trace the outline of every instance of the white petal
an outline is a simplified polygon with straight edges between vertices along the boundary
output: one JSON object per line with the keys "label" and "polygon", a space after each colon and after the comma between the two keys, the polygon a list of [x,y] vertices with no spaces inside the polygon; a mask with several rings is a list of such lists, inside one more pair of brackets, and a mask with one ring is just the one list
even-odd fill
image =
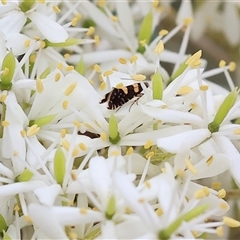
{"label": "white petal", "polygon": [[176,23],[180,25],[181,24],[182,24],[185,18],[193,18],[192,3],[193,2],[186,0],[188,1],[184,0],[181,3],[181,4],[177,12]]}
{"label": "white petal", "polygon": [[172,153],[176,153],[180,150],[182,143],[186,142],[188,143],[190,148],[197,146],[199,144],[212,135],[208,129],[196,129],[198,130],[187,131],[182,133],[176,134],[172,136],[160,138],[157,140],[157,144],[159,148],[161,148],[166,151]]}
{"label": "white petal", "polygon": [[63,42],[68,38],[68,34],[66,30],[60,25],[48,17],[40,13],[35,11],[28,14],[28,16],[36,26],[43,36],[48,40],[54,43]]}

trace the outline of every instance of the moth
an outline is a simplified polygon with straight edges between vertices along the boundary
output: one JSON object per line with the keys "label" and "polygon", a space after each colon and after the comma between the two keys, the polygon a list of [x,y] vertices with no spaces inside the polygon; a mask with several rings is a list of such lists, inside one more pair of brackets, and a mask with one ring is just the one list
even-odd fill
{"label": "moth", "polygon": [[[144,91],[140,83],[134,83],[134,84],[122,87],[123,88],[114,88],[109,92],[105,95],[105,97],[101,100],[100,104],[107,102],[108,104],[107,108],[111,110],[113,110],[124,105],[126,103],[135,97],[140,97],[144,94],[140,92]],[[149,83],[145,82],[144,83],[147,88],[149,87]]]}

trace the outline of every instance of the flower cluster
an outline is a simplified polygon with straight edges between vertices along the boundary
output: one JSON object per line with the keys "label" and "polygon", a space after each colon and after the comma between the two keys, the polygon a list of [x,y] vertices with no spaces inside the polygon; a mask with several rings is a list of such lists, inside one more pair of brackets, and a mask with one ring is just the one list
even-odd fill
{"label": "flower cluster", "polygon": [[[70,1],[26,0],[14,2],[2,0],[0,4],[0,100],[1,106],[0,147],[0,232],[2,239],[155,239],[163,240],[174,239],[201,239],[211,235],[226,236],[226,226],[239,228],[240,222],[226,216],[230,206],[226,200],[226,187],[231,188],[231,179],[240,187],[239,140],[240,127],[237,121],[240,116],[238,95],[239,91],[234,85],[229,73],[235,69],[235,63],[221,61],[218,68],[204,72],[206,63],[200,50],[190,55],[186,52],[193,22],[191,1],[182,1],[176,20],[176,25],[172,30],[158,29],[159,23],[171,11],[170,0],[160,5],[159,1]],[[184,35],[178,52],[165,49],[165,45],[180,31]],[[230,91],[208,81],[209,77],[219,74],[225,75]],[[172,72],[162,67],[166,63],[173,65]],[[223,186],[220,181],[224,178]]]}

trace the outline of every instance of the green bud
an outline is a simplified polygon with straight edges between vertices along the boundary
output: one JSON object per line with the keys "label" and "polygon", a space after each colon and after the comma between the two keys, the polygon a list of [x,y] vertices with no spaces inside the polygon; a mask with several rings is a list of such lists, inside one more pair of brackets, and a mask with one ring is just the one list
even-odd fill
{"label": "green bud", "polygon": [[158,236],[160,240],[166,240],[170,239],[171,235],[180,227],[183,222],[188,222],[197,217],[203,213],[205,212],[208,207],[207,205],[204,205],[196,207],[182,216],[181,216],[175,220],[172,224],[168,225],[170,226],[166,228],[165,229],[160,231]]}
{"label": "green bud", "polygon": [[49,67],[47,67],[42,73],[40,76],[40,79],[43,79],[47,77],[51,72],[51,68]]}
{"label": "green bud", "polygon": [[86,67],[82,56],[80,60],[78,63],[75,68],[76,71],[80,74],[84,76],[86,71]]}
{"label": "green bud", "polygon": [[53,114],[51,115],[45,116],[36,120],[30,120],[29,125],[30,127],[35,124],[36,124],[40,127],[41,127],[49,123],[55,118],[57,114]]}
{"label": "green bud", "polygon": [[46,45],[45,44],[45,48],[48,47],[69,47],[67,46],[77,45],[81,43],[81,40],[73,38],[68,38],[65,42],[53,43],[49,41],[46,38],[44,41]]}
{"label": "green bud", "polygon": [[31,8],[35,2],[35,0],[23,0],[19,6],[22,12],[25,12],[31,9]]}
{"label": "green bud", "polygon": [[141,25],[138,36],[139,46],[137,52],[142,53],[144,53],[145,49],[140,43],[140,41],[145,40],[146,40],[147,45],[149,43],[152,35],[152,28],[153,20],[153,16],[152,12],[149,12],[144,18]]}
{"label": "green bud", "polygon": [[172,81],[182,74],[188,66],[185,62],[183,63],[179,66],[179,67],[173,74],[170,79],[170,83]]}
{"label": "green bud", "polygon": [[10,89],[11,91],[12,83],[13,82],[11,82],[14,75],[15,69],[15,58],[13,53],[11,52],[13,51],[9,51],[9,52],[5,57],[3,60],[1,71],[5,71],[1,74],[1,79],[0,88],[2,91],[5,90],[9,91]]}
{"label": "green bud", "polygon": [[116,211],[116,201],[114,197],[115,196],[111,196],[111,197],[108,202],[107,209],[105,213],[106,218],[110,220],[111,220],[114,215]]}
{"label": "green bud", "polygon": [[153,75],[152,80],[152,85],[153,95],[153,99],[162,100],[163,92],[163,81],[160,73],[158,72],[157,72]]}
{"label": "green bud", "polygon": [[114,115],[112,113],[109,120],[109,141],[113,144],[117,144],[120,140],[121,139],[118,131],[118,123]]}
{"label": "green bud", "polygon": [[1,213],[0,215],[0,233],[3,233],[3,231],[6,231],[8,227],[7,226],[6,222]]}
{"label": "green bud", "polygon": [[33,176],[34,175],[30,170],[26,169],[17,177],[16,177],[15,181],[18,182],[26,182],[30,180],[31,180],[31,179]]}
{"label": "green bud", "polygon": [[54,159],[54,175],[56,180],[58,184],[62,184],[63,182],[66,170],[66,161],[65,156],[60,146],[58,146],[58,147],[55,154]]}
{"label": "green bud", "polygon": [[222,103],[219,108],[214,119],[211,123],[209,123],[208,127],[209,131],[213,133],[213,132],[217,132],[219,129],[221,124],[227,115],[230,110],[234,105],[237,99],[239,92],[240,91],[236,88],[232,91],[231,91]]}

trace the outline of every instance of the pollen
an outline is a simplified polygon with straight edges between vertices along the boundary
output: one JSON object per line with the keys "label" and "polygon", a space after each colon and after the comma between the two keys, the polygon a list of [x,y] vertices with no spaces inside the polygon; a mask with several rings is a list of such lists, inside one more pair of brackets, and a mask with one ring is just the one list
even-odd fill
{"label": "pollen", "polygon": [[86,145],[83,143],[79,143],[79,148],[84,151],[88,150],[87,149]]}
{"label": "pollen", "polygon": [[207,159],[206,163],[208,167],[211,165],[214,159],[214,158],[215,157],[211,156]]}
{"label": "pollen", "polygon": [[66,136],[67,132],[67,130],[65,129],[61,129],[60,132],[62,138],[64,138]]}
{"label": "pollen", "polygon": [[194,196],[196,199],[200,199],[205,197],[206,196],[204,191],[202,190],[204,189],[200,189],[196,191],[195,190]]}
{"label": "pollen", "polygon": [[123,64],[124,66],[127,62],[127,60],[125,58],[119,58],[119,63]]}
{"label": "pollen", "polygon": [[71,66],[66,66],[65,70],[67,71],[71,71],[74,70],[74,66],[73,66],[69,65]]}
{"label": "pollen", "polygon": [[32,125],[29,129],[28,129],[26,133],[28,137],[29,136],[33,136],[37,134],[39,132],[40,128],[40,126],[39,128],[37,124]]}
{"label": "pollen", "polygon": [[106,77],[114,73],[113,72],[112,70],[107,70],[109,71],[105,71],[103,74],[104,77]]}
{"label": "pollen", "polygon": [[222,236],[224,235],[224,230],[222,226],[220,226],[216,228],[217,235],[221,237]]}
{"label": "pollen", "polygon": [[131,57],[129,61],[130,61],[131,64],[137,61],[138,60],[138,56],[135,55]]}
{"label": "pollen", "polygon": [[176,172],[176,175],[182,178],[184,175],[184,173],[182,169],[178,169]]}
{"label": "pollen", "polygon": [[239,135],[240,133],[240,128],[234,130],[234,134]]}
{"label": "pollen", "polygon": [[74,124],[77,128],[80,128],[81,126],[80,122],[76,120],[75,119]]}
{"label": "pollen", "polygon": [[105,132],[101,132],[103,133],[100,133],[100,138],[104,141],[106,141],[107,137],[107,136]]}
{"label": "pollen", "polygon": [[64,58],[67,59],[71,58],[70,57],[70,55],[71,54],[68,53],[64,54]]}
{"label": "pollen", "polygon": [[164,213],[162,208],[157,208],[156,211],[155,211],[158,216],[162,216],[163,214]]}
{"label": "pollen", "polygon": [[198,173],[196,169],[190,161],[188,158],[185,162],[186,162],[187,169],[195,175],[199,174]]}
{"label": "pollen", "polygon": [[56,13],[60,13],[61,11],[58,6],[54,5],[53,8],[54,12]]}
{"label": "pollen", "polygon": [[133,147],[129,147],[126,153],[126,155],[131,155],[133,152]]}
{"label": "pollen", "polygon": [[223,222],[228,226],[233,228],[238,227],[240,227],[240,222],[232,218],[228,217],[223,217]]}
{"label": "pollen", "polygon": [[190,87],[188,86],[184,86],[180,88],[177,92],[178,95],[184,95],[189,93],[193,91],[194,90]]}
{"label": "pollen", "polygon": [[42,81],[39,77],[37,77],[36,82],[36,89],[38,93],[42,93],[44,89],[44,87]]}
{"label": "pollen", "polygon": [[223,60],[222,59],[219,63],[219,67],[222,68],[224,68],[226,66],[226,62]]}
{"label": "pollen", "polygon": [[61,70],[63,69],[63,64],[62,63],[58,63],[57,66],[58,69]]}
{"label": "pollen", "polygon": [[5,67],[2,74],[4,76],[8,75],[9,71],[9,68]]}
{"label": "pollen", "polygon": [[153,157],[154,156],[154,152],[153,151],[148,153],[147,152],[146,157],[147,159]]}
{"label": "pollen", "polygon": [[210,193],[210,191],[208,187],[203,187],[203,192],[204,192],[206,197],[208,197]]}
{"label": "pollen", "polygon": [[94,85],[94,81],[90,79],[87,81],[92,85]]}
{"label": "pollen", "polygon": [[98,35],[96,35],[94,36],[95,44],[98,45],[100,44],[100,39]]}
{"label": "pollen", "polygon": [[64,139],[62,141],[62,145],[65,150],[68,151],[70,147],[70,142],[68,140]]}
{"label": "pollen", "polygon": [[97,73],[101,73],[101,67],[97,64],[96,63],[93,67],[94,69]]}
{"label": "pollen", "polygon": [[2,121],[1,125],[4,127],[6,127],[10,125],[10,122],[5,120],[3,121]]}
{"label": "pollen", "polygon": [[218,188],[219,190],[222,184],[219,182],[213,182],[211,185],[212,189],[217,190]]}
{"label": "pollen", "polygon": [[144,147],[145,149],[149,149],[153,144],[153,141],[152,140],[148,140],[145,144]]}
{"label": "pollen", "polygon": [[100,89],[103,90],[106,88],[106,82],[102,82],[100,85]]}
{"label": "pollen", "polygon": [[80,208],[79,210],[81,214],[87,214],[87,209],[85,208]]}
{"label": "pollen", "polygon": [[115,88],[120,89],[122,89],[124,87],[123,83],[118,83],[115,87]]}
{"label": "pollen", "polygon": [[78,19],[75,17],[71,20],[71,24],[72,26],[76,26],[77,24]]}
{"label": "pollen", "polygon": [[59,81],[61,76],[60,73],[56,73],[55,78],[55,82],[58,82]]}
{"label": "pollen", "polygon": [[23,138],[26,137],[26,131],[22,130],[21,129],[20,133]]}
{"label": "pollen", "polygon": [[168,30],[162,29],[159,33],[160,36],[164,36],[168,34],[170,32]]}
{"label": "pollen", "polygon": [[223,202],[220,204],[220,208],[224,210],[227,210],[228,209],[228,205],[224,202]]}
{"label": "pollen", "polygon": [[229,71],[231,72],[235,71],[236,67],[236,63],[234,62],[230,62],[229,65]]}
{"label": "pollen", "polygon": [[135,74],[137,75],[133,75],[130,77],[134,80],[138,81],[142,81],[146,79],[146,76],[142,74]]}
{"label": "pollen", "polygon": [[64,94],[65,96],[69,96],[74,90],[77,84],[77,82],[72,83],[69,87],[68,85],[67,89],[64,91]]}
{"label": "pollen", "polygon": [[202,54],[202,50],[200,50],[197,52],[188,59],[186,59],[188,60],[184,63],[190,66],[194,66],[194,62],[195,62],[201,58]]}
{"label": "pollen", "polygon": [[218,198],[222,198],[221,199],[225,197],[226,195],[226,190],[224,189],[222,189],[218,191]]}
{"label": "pollen", "polygon": [[110,17],[113,22],[118,22],[118,17],[112,15],[111,17]]}
{"label": "pollen", "polygon": [[31,42],[29,38],[28,40],[25,41],[24,44],[25,47],[29,47]]}
{"label": "pollen", "polygon": [[103,76],[99,74],[98,79],[100,83],[104,81],[103,77],[101,77]]}
{"label": "pollen", "polygon": [[74,150],[73,148],[72,157],[76,157],[78,155],[79,151],[79,149],[75,148]]}
{"label": "pollen", "polygon": [[65,111],[68,107],[68,101],[66,100],[62,102],[62,106]]}
{"label": "pollen", "polygon": [[154,51],[154,53],[158,54],[162,53],[164,49],[164,45],[162,40],[160,40],[156,47]]}
{"label": "pollen", "polygon": [[94,34],[95,30],[96,29],[92,26],[91,25],[86,33],[87,36],[90,36]]}
{"label": "pollen", "polygon": [[201,85],[200,88],[201,91],[207,91],[209,87],[207,86],[209,85]]}

